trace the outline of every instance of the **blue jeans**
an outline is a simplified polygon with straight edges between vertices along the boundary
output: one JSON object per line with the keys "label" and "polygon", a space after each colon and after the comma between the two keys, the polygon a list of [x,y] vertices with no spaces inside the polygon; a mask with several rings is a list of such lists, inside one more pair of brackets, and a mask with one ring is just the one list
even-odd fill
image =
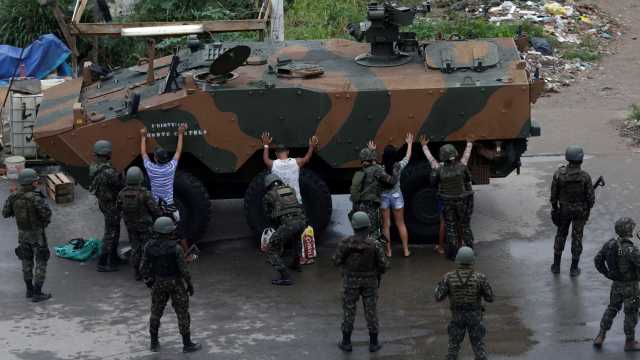
{"label": "blue jeans", "polygon": [[401,192],[395,192],[391,193],[383,193],[381,196],[381,209],[400,209],[404,208],[404,203],[403,196]]}

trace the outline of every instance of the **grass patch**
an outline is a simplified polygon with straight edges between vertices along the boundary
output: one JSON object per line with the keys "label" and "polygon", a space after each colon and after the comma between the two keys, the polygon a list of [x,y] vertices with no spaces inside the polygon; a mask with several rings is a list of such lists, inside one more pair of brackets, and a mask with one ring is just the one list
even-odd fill
{"label": "grass patch", "polygon": [[600,58],[599,52],[593,51],[583,48],[576,48],[574,49],[566,50],[562,56],[564,59],[571,60],[580,60],[586,62],[594,62]]}
{"label": "grass patch", "polygon": [[627,118],[629,120],[638,123],[640,122],[640,105],[634,104],[631,106],[630,112]]}
{"label": "grass patch", "polygon": [[486,20],[463,17],[459,17],[449,20],[433,20],[429,18],[420,18],[411,26],[405,30],[415,32],[419,40],[430,39],[436,38],[440,33],[446,39],[455,36],[460,36],[467,39],[506,37],[515,37],[520,28],[531,37],[541,37],[545,35],[542,27],[534,23],[523,21],[525,22],[502,23],[500,24],[487,22]]}

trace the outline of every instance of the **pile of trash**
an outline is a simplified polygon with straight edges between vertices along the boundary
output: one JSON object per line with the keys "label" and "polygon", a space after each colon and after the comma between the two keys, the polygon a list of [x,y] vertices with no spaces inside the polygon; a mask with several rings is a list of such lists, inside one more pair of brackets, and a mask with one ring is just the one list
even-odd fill
{"label": "pile of trash", "polygon": [[531,22],[544,28],[544,37],[530,37],[528,46],[521,48],[523,56],[531,70],[539,69],[545,78],[547,92],[557,92],[561,86],[568,86],[578,78],[588,76],[590,70],[597,66],[596,62],[600,57],[613,54],[609,43],[621,35],[619,26],[615,20],[604,13],[596,6],[584,3],[577,0],[559,0],[555,1],[543,0],[532,1],[466,0],[459,1],[449,0],[436,0],[434,4],[449,11],[462,12],[473,18],[483,18],[494,24],[521,22]]}
{"label": "pile of trash", "polygon": [[627,118],[619,129],[620,135],[624,137],[628,138],[632,141],[633,145],[640,145],[640,105],[635,105],[634,103],[631,107],[629,116]]}

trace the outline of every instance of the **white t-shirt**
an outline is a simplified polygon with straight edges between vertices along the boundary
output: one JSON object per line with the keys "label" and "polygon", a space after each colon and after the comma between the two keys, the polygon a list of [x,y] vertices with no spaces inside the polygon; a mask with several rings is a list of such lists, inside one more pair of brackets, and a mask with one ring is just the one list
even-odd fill
{"label": "white t-shirt", "polygon": [[279,177],[285,184],[289,186],[295,190],[299,202],[302,204],[299,182],[299,175],[300,169],[297,162],[295,158],[289,158],[285,160],[277,159],[273,161],[271,172]]}

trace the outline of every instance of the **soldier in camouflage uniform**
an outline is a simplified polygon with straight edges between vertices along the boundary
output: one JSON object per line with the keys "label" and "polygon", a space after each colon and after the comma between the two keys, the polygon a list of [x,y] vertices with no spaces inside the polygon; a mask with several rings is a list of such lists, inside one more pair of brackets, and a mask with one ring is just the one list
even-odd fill
{"label": "soldier in camouflage uniform", "polygon": [[552,220],[558,228],[554,244],[554,261],[551,267],[551,273],[559,274],[561,260],[570,226],[572,227],[572,241],[571,245],[572,261],[570,272],[570,276],[577,276],[581,273],[578,265],[582,249],[583,230],[595,201],[594,191],[590,175],[581,169],[584,153],[581,147],[573,145],[567,148],[565,156],[569,164],[561,167],[554,174],[551,187]]}
{"label": "soldier in camouflage uniform", "polygon": [[447,273],[438,284],[434,293],[436,301],[440,302],[449,297],[452,318],[448,327],[449,343],[447,359],[452,360],[457,359],[461,344],[467,332],[475,355],[475,360],[487,360],[487,355],[484,340],[486,329],[482,321],[484,309],[482,305],[482,299],[487,302],[493,302],[494,296],[493,291],[485,275],[474,271],[473,267],[474,257],[473,249],[466,247],[461,247],[456,256],[455,261],[457,266],[455,271]]}
{"label": "soldier in camouflage uniform", "polygon": [[97,267],[97,271],[102,272],[108,272],[117,271],[117,266],[119,262],[117,251],[119,240],[121,215],[117,205],[117,197],[123,186],[121,177],[110,162],[112,150],[112,146],[110,142],[105,140],[99,140],[94,145],[94,152],[96,157],[96,161],[90,165],[90,170],[91,192],[97,197],[100,209],[104,216],[105,221],[104,230],[103,243],[100,256]]}
{"label": "soldier in camouflage uniform", "polygon": [[293,283],[286,266],[281,257],[285,245],[293,240],[294,248],[294,259],[300,255],[300,237],[302,233],[307,225],[306,217],[302,205],[298,202],[295,190],[291,187],[283,183],[277,175],[273,174],[268,174],[265,178],[265,188],[268,190],[263,199],[263,206],[266,215],[275,230],[270,239],[269,246],[267,253],[270,262],[275,270],[279,273],[279,277],[272,280],[272,284],[277,285],[292,285]]}
{"label": "soldier in camouflage uniform", "polygon": [[601,320],[600,331],[594,341],[594,346],[600,349],[605,339],[606,333],[611,327],[614,319],[624,304],[624,331],[626,338],[624,351],[639,351],[640,347],[635,338],[635,328],[638,322],[638,316],[640,291],[638,283],[640,279],[640,250],[632,242],[633,231],[636,224],[631,218],[621,218],[615,223],[615,228],[618,238],[609,240],[598,253],[594,260],[597,270],[613,282],[610,294],[610,302]]}
{"label": "soldier in camouflage uniform", "polygon": [[[39,177],[33,169],[25,169],[20,172],[18,179],[21,188],[16,192],[11,194],[4,205],[2,214],[4,218],[15,217],[18,229],[18,246],[15,250],[16,255],[22,261],[23,276],[26,287],[26,297],[31,298],[33,302],[39,302],[51,298],[51,294],[42,292],[42,287],[45,282],[47,262],[50,256],[45,230],[50,222],[52,214],[43,194],[37,189]],[[35,277],[34,274],[34,261],[35,263]]]}
{"label": "soldier in camouflage uniform", "polygon": [[399,168],[394,169],[394,173],[391,175],[387,174],[384,168],[377,163],[376,145],[370,141],[368,147],[361,150],[360,154],[360,158],[362,165],[362,170],[356,172],[352,180],[351,193],[352,209],[349,214],[349,219],[356,211],[361,211],[367,213],[371,222],[370,235],[378,244],[386,249],[386,244],[388,240],[383,236],[380,206],[381,202],[381,195],[384,190],[393,187],[400,177]]}
{"label": "soldier in camouflage uniform", "polygon": [[379,327],[376,308],[377,304],[377,292],[380,282],[380,277],[389,267],[388,259],[385,255],[384,248],[377,245],[374,238],[369,235],[371,224],[369,217],[365,212],[359,211],[353,214],[351,221],[354,231],[354,235],[340,241],[333,259],[335,266],[343,266],[343,308],[344,316],[342,326],[343,339],[338,346],[345,352],[352,352],[351,336],[356,313],[357,303],[360,297],[362,297],[364,312],[370,336],[369,350],[376,353],[381,347],[378,341]]}
{"label": "soldier in camouflage uniform", "polygon": [[153,221],[162,215],[162,212],[154,200],[150,192],[142,184],[144,180],[144,176],[140,168],[134,166],[128,169],[126,176],[126,182],[127,186],[119,193],[117,203],[119,211],[121,211],[128,232],[130,245],[132,249],[131,254],[131,263],[134,270],[134,276],[137,281],[142,279],[140,272],[140,264],[143,247],[151,237]]}
{"label": "soldier in camouflage uniform", "polygon": [[471,181],[471,176],[468,167],[457,159],[458,153],[455,147],[449,143],[440,147],[440,161],[443,164],[432,172],[432,181],[438,188],[438,195],[442,201],[443,205],[443,216],[445,224],[446,234],[445,253],[448,258],[453,260],[458,249],[458,231],[460,231],[464,245],[468,247],[473,248],[474,241],[470,223],[473,210],[473,195]]}
{"label": "soldier in camouflage uniform", "polygon": [[176,230],[176,225],[170,217],[160,217],[153,224],[154,238],[145,245],[141,267],[141,271],[146,285],[152,289],[151,296],[150,335],[151,339],[150,350],[154,352],[159,350],[159,344],[158,333],[160,325],[160,321],[169,298],[177,315],[179,331],[183,340],[183,352],[187,353],[196,351],[200,349],[200,345],[191,341],[190,330],[189,296],[194,296],[194,289],[189,272],[186,267],[183,251],[180,245],[176,243],[171,234]]}

